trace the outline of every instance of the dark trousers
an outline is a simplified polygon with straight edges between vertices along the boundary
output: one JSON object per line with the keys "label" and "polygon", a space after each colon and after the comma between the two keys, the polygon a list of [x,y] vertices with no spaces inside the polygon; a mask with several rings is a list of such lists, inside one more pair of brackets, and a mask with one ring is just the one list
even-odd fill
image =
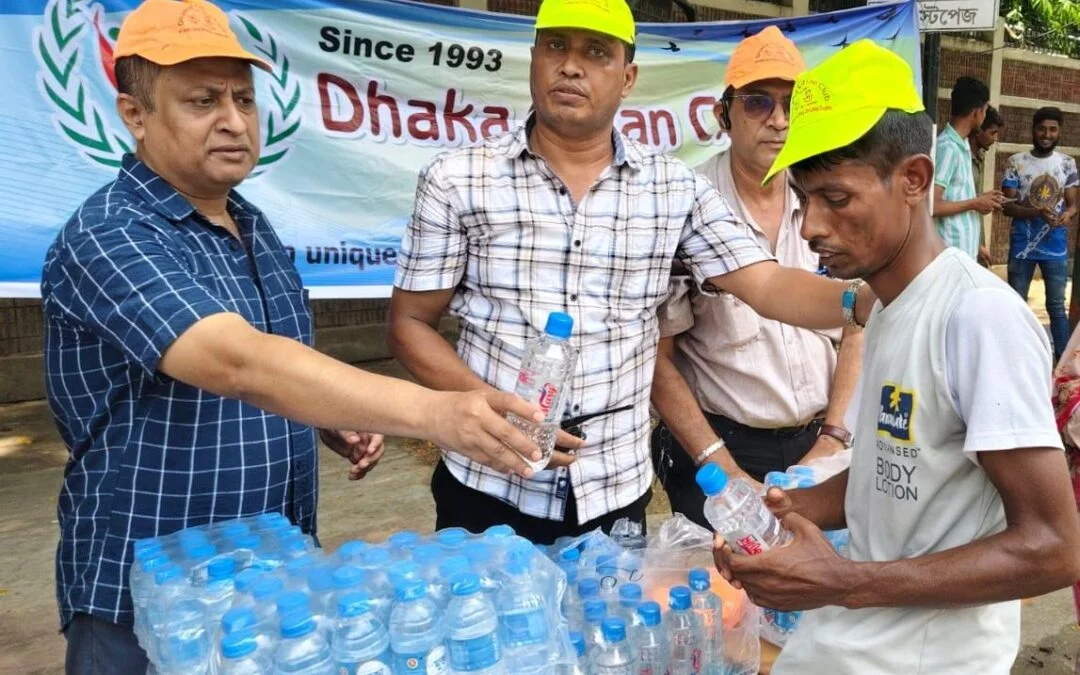
{"label": "dark trousers", "polygon": [[[786,429],[755,429],[721,416],[706,414],[711,427],[724,442],[737,465],[757,481],[762,482],[769,471],[784,471],[807,455],[817,439],[822,421],[816,419],[805,427]],[[651,441],[652,457],[657,476],[669,498],[672,513],[681,513],[703,527],[709,527],[703,512],[705,497],[695,480],[697,469],[692,458],[682,447],[667,427],[662,423],[654,430]]]}
{"label": "dark trousers", "polygon": [[577,509],[572,487],[568,493],[566,510],[562,521],[551,520],[523,514],[513,506],[487,494],[465,486],[453,476],[443,461],[439,461],[432,476],[431,487],[436,507],[436,529],[459,527],[478,534],[493,525],[506,524],[514,528],[517,534],[537,544],[551,544],[561,536],[577,536],[600,528],[607,534],[618,519],[625,518],[641,524],[644,533],[646,508],[652,496],[651,488],[640,498],[631,504],[586,523],[578,524]]}
{"label": "dark trousers", "polygon": [[146,654],[138,644],[132,626],[120,625],[86,614],[78,613],[63,631],[67,644],[65,665],[66,675],[141,675],[147,671],[148,661]]}

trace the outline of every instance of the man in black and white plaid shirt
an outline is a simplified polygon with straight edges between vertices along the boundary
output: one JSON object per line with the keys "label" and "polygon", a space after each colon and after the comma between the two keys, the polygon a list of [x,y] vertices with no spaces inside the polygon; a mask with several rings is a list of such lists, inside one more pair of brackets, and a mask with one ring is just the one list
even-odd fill
{"label": "man in black and white plaid shirt", "polygon": [[[403,239],[391,307],[389,340],[392,351],[420,382],[437,389],[513,391],[526,340],[541,332],[550,311],[568,312],[576,321],[571,341],[581,352],[565,416],[588,419],[580,424],[581,439],[561,431],[555,456],[548,470],[532,475],[500,474],[446,449],[432,479],[438,528],[458,526],[475,531],[503,522],[537,543],[613,524],[621,516],[643,523],[653,474],[649,456],[649,399],[658,339],[657,309],[666,294],[673,260],[681,261],[701,287],[733,293],[764,316],[815,329],[842,325],[841,296],[847,285],[781,266],[760,247],[713,187],[679,160],[650,152],[613,129],[614,113],[636,83],[633,16],[624,0],[546,0],[538,13],[530,76],[534,112],[523,127],[478,146],[438,155],[421,174],[412,220]],[[446,309],[461,320],[457,353],[435,330]],[[858,298],[859,315],[869,314],[870,295]]]}

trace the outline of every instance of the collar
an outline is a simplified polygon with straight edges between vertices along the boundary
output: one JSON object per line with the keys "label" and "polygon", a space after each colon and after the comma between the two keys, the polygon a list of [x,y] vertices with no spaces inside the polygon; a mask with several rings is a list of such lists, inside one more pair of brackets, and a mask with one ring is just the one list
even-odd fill
{"label": "collar", "polygon": [[[644,160],[644,155],[640,147],[630,141],[613,127],[611,132],[614,152],[612,166],[619,166],[625,165],[635,171],[641,170]],[[511,137],[507,150],[511,157],[518,158],[524,155],[536,157],[529,146],[529,135],[536,122],[536,114],[533,110],[524,123],[516,128]]]}
{"label": "collar", "polygon": [[[146,164],[129,152],[124,155],[118,179],[143,199],[149,207],[162,216],[174,222],[179,222],[191,216],[196,210],[192,204],[170,184]],[[236,214],[253,215],[257,210],[234,190],[228,194],[228,205],[236,219]]]}
{"label": "collar", "polygon": [[[731,153],[728,149],[709,161],[715,163],[711,170],[703,171],[733,209],[737,210],[737,215],[750,227],[759,234],[765,234],[760,226],[755,222],[744,203],[735,184],[731,162]],[[791,222],[797,224],[801,209],[800,200],[788,180],[787,170],[775,175],[774,180],[783,180],[785,187],[785,206],[787,219]]]}
{"label": "collar", "polygon": [[951,123],[947,123],[945,130],[945,134],[968,149],[969,153],[971,151],[970,144],[968,140],[960,135],[954,128]]}

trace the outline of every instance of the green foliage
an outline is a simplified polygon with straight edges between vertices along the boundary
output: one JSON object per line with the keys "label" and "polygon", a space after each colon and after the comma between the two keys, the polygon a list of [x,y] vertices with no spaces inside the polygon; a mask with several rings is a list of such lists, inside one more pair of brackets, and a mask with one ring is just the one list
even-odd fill
{"label": "green foliage", "polygon": [[1001,0],[1001,14],[1005,19],[1008,31],[1011,37],[1025,46],[1047,49],[1080,58],[1080,0]]}

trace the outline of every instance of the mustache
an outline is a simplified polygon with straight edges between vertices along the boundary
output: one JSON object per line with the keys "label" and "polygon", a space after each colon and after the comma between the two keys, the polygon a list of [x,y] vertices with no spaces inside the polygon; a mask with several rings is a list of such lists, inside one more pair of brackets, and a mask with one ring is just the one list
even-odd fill
{"label": "mustache", "polygon": [[550,88],[548,92],[556,92],[560,91],[573,93],[582,96],[587,96],[587,93],[579,86],[569,83],[558,83]]}

